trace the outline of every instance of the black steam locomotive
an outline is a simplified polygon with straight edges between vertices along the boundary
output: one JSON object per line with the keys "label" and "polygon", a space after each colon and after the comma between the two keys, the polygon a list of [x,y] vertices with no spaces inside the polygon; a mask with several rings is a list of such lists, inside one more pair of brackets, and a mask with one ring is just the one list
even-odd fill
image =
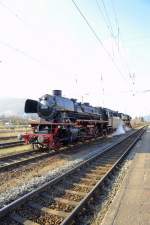
{"label": "black steam locomotive", "polygon": [[54,90],[52,95],[47,94],[41,97],[38,101],[27,99],[25,105],[25,113],[37,113],[41,120],[37,123],[30,123],[33,129],[33,133],[28,133],[23,135],[23,139],[24,139],[26,143],[32,143],[34,147],[47,148],[49,149],[53,148],[57,148],[67,143],[70,143],[79,140],[83,140],[104,135],[111,132],[116,129],[119,123],[123,121],[124,125],[130,126],[131,117],[122,113],[105,108],[99,107],[94,107],[87,103],[80,103],[75,99],[63,98],[60,90]]}

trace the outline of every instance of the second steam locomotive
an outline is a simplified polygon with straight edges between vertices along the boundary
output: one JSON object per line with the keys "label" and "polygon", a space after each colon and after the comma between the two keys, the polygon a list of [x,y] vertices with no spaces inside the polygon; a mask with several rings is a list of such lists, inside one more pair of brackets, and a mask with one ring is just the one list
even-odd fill
{"label": "second steam locomotive", "polygon": [[62,92],[59,90],[54,90],[52,95],[47,94],[41,97],[38,101],[27,99],[25,103],[25,113],[37,113],[40,119],[40,122],[32,122],[31,125],[33,132],[31,133],[27,133],[22,135],[22,139],[24,139],[26,144],[31,143],[34,148],[51,149],[57,149],[67,144],[72,143],[76,141],[82,141],[87,139],[94,138],[105,135],[114,131],[122,121],[124,125],[130,127],[131,116],[111,110],[107,108],[98,107],[94,107],[87,103],[80,103],[75,99],[71,99],[62,97]]}

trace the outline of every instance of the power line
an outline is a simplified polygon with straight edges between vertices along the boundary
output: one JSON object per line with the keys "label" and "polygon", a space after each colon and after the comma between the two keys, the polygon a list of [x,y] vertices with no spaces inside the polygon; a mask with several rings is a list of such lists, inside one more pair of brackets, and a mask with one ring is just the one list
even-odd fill
{"label": "power line", "polygon": [[[98,0],[95,0],[98,8],[98,10],[104,21],[109,32],[113,39],[115,39],[115,41],[116,41],[114,33],[113,34],[111,27],[110,29],[109,21],[108,23],[104,15],[99,2]],[[112,52],[114,58],[114,46],[112,42]]]}
{"label": "power line", "polygon": [[[114,2],[114,0],[111,0],[112,8],[114,15],[116,26],[118,30],[118,51],[120,55],[122,59],[123,58],[121,54],[120,53],[119,49],[119,45],[120,39],[122,42],[122,39],[120,35],[120,31],[119,22],[116,9]],[[129,73],[129,77],[131,78],[131,74],[128,62],[124,60],[124,62],[126,65],[127,69]]]}
{"label": "power line", "polygon": [[[99,0],[95,0],[97,4],[98,8],[99,11],[102,16],[105,23],[108,29],[108,30],[110,33],[113,39],[114,39],[118,49],[118,53],[119,51],[119,26],[117,26],[117,35],[114,35],[113,31],[113,27],[111,23],[111,21],[108,15],[107,9],[105,4],[104,1],[102,1],[104,10],[105,11],[105,15],[104,17],[102,10],[100,6]],[[105,17],[106,16],[107,17],[107,21],[106,21]],[[117,41],[116,39],[117,36]],[[108,20],[108,24],[107,22]]]}
{"label": "power line", "polygon": [[[111,0],[113,12],[114,14],[116,26],[117,32],[117,39],[118,51],[119,53],[119,45],[120,31],[119,24],[118,20],[117,15],[113,1],[114,0]],[[103,0],[102,0],[103,6],[107,17],[111,27],[114,27],[111,25],[111,21],[107,12],[107,9],[105,4]],[[116,38],[115,35],[114,37]]]}
{"label": "power line", "polygon": [[[111,35],[115,40],[115,42],[117,42],[118,51],[119,53],[119,45],[120,31],[118,20],[114,5],[112,1],[114,0],[111,0],[112,4],[113,12],[114,12],[116,25],[117,31],[116,30],[117,34],[118,35],[114,35],[113,29],[113,25],[111,24],[111,20],[107,11],[107,8],[103,0],[100,1],[102,2],[105,14],[106,18],[107,16],[107,20],[109,24],[110,25],[105,25],[108,27],[109,26],[111,29]],[[96,0],[100,13],[101,13],[101,10],[98,0]],[[117,40],[116,39],[117,36]]]}
{"label": "power line", "polygon": [[114,2],[115,1],[111,0],[112,7],[114,14],[114,15],[116,26],[117,30],[119,27],[119,23],[116,10],[115,7]]}
{"label": "power line", "polygon": [[112,9],[114,14],[115,21],[117,32],[117,41],[118,47],[118,51],[119,53],[119,48],[120,34],[120,30],[119,23],[116,11],[115,6],[113,0],[111,0]]}
{"label": "power line", "polygon": [[[112,27],[111,24],[110,20],[108,23],[105,17],[106,15],[106,13],[104,17],[104,15],[99,2],[98,0],[95,0],[98,8],[98,10],[101,16],[102,16],[108,30],[110,34],[115,41],[116,43],[116,38],[113,32],[112,33],[112,29],[109,27]],[[114,51],[113,42],[112,44],[112,52],[114,58]],[[117,42],[117,46],[120,46],[118,44]],[[119,50],[119,47],[118,48]]]}
{"label": "power line", "polygon": [[[10,44],[0,40],[0,44],[13,50],[14,51],[15,51],[34,61],[38,63],[42,64],[39,59],[36,58],[32,56],[23,50],[20,49],[16,47],[14,47]],[[5,8],[17,19],[26,26],[28,26],[28,25],[22,17],[21,18],[19,14],[14,11],[0,0],[0,5]],[[30,30],[31,32],[31,29]]]}
{"label": "power line", "polygon": [[95,0],[100,13],[103,18],[104,21],[112,37],[114,37],[114,34],[113,34],[109,24],[108,24],[106,19],[101,8],[98,0]]}
{"label": "power line", "polygon": [[[7,9],[10,13],[12,15],[20,22],[25,26],[25,29],[26,27],[29,31],[31,36],[35,35],[34,34],[33,28],[32,25],[25,21],[24,18],[19,15],[17,11],[17,13],[11,8],[7,5],[5,4],[0,0],[0,4],[3,8]],[[37,38],[37,34],[35,34],[36,36]]]}
{"label": "power line", "polygon": [[27,25],[23,19],[17,14],[19,13],[16,13],[9,7],[1,1],[0,0],[0,5],[5,8],[14,16],[20,21],[26,25]]}
{"label": "power line", "polygon": [[[117,14],[113,0],[111,0],[113,13],[114,13],[115,20],[117,31],[117,40],[118,38],[117,42],[118,52],[120,56],[120,57],[122,60],[122,62],[124,62],[126,68],[127,68],[129,74],[129,78],[131,73],[130,71],[128,62],[127,64],[127,61],[124,60],[122,55],[119,50],[120,49],[120,45],[119,43],[121,38],[120,37],[120,32],[119,23],[118,19]],[[102,1],[103,5],[106,13],[105,13],[108,18],[109,23],[112,28],[111,24],[111,21],[108,15],[106,6],[103,0]],[[96,0],[100,12],[101,14],[101,10],[102,11],[98,2],[98,0]],[[113,38],[115,37],[113,34]],[[112,33],[111,34],[112,36]]]}
{"label": "power line", "polygon": [[[35,61],[35,62],[40,64],[43,67],[47,66],[48,68],[48,65],[47,65],[40,60],[26,52],[25,51],[13,46],[10,44],[0,40],[0,45],[2,45],[6,47],[11,49],[12,50],[21,54],[31,60]],[[21,16],[5,4],[0,0],[0,5],[5,8],[17,19],[26,26],[29,27],[30,31],[33,31],[30,25],[27,23],[26,22]]]}
{"label": "power line", "polygon": [[[13,46],[9,43],[7,43],[5,42],[0,40],[0,45],[2,45],[20,54],[33,61],[34,61],[40,65],[44,68],[46,67],[47,69],[49,66],[49,65],[43,62],[39,59],[31,55],[25,51],[19,48]],[[7,5],[5,4],[0,0],[0,5],[9,11],[11,14],[12,15],[19,21],[23,24],[25,25],[25,27],[29,28],[30,31],[33,32],[33,30],[31,26],[17,13],[13,10]]]}
{"label": "power line", "polygon": [[86,17],[81,10],[74,0],[72,0],[73,3],[76,8],[86,23],[96,38],[97,40],[101,45],[105,51],[107,55],[111,60],[119,73],[120,73],[123,78],[123,79],[127,81],[126,78],[119,68],[111,55],[107,50],[103,44],[103,43],[99,36],[94,29],[87,19]]}
{"label": "power line", "polygon": [[106,6],[103,0],[101,0],[103,5],[104,11],[110,26],[110,28],[113,34],[113,36],[115,36],[113,30],[111,23],[111,21],[108,14]]}
{"label": "power line", "polygon": [[36,62],[41,64],[41,61],[38,59],[29,54],[23,50],[20,49],[12,46],[11,44],[1,41],[0,40],[0,45],[2,45],[14,51],[19,53],[32,60]]}

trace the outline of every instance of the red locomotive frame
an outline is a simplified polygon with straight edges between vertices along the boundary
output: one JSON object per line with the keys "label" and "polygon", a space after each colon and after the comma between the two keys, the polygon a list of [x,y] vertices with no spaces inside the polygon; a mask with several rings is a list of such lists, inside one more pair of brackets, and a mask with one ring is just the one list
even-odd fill
{"label": "red locomotive frame", "polygon": [[[40,122],[31,122],[31,127],[33,131],[33,132],[23,134],[21,137],[25,142],[25,144],[32,144],[34,150],[35,148],[40,149],[52,149],[57,150],[65,144],[66,142],[64,135],[61,138],[61,133],[63,129],[65,129],[70,128],[83,130],[83,133],[80,133],[80,135],[78,135],[77,140],[83,141],[91,138],[95,138],[99,136],[107,135],[107,132],[111,132],[112,131],[107,129],[108,121],[92,120],[78,120],[74,123],[67,122],[61,123],[56,123],[44,121]],[[43,126],[45,130],[44,129],[44,133],[38,130],[40,126]],[[67,140],[67,143],[72,143],[74,141],[70,136],[69,142]]]}

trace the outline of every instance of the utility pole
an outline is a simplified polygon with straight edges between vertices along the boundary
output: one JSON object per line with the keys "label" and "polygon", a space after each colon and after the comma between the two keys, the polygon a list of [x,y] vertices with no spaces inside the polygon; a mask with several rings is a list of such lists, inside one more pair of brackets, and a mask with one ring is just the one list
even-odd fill
{"label": "utility pole", "polygon": [[132,95],[135,96],[135,77],[136,79],[135,73],[131,74],[129,76],[131,80],[132,88]]}
{"label": "utility pole", "polygon": [[[78,83],[77,75],[75,73],[75,79],[74,77],[75,81],[75,85],[76,91],[78,93],[79,92]],[[79,96],[76,94],[76,95],[77,100]]]}
{"label": "utility pole", "polygon": [[102,97],[102,105],[104,108],[104,90],[103,77],[101,72],[101,83]]}

